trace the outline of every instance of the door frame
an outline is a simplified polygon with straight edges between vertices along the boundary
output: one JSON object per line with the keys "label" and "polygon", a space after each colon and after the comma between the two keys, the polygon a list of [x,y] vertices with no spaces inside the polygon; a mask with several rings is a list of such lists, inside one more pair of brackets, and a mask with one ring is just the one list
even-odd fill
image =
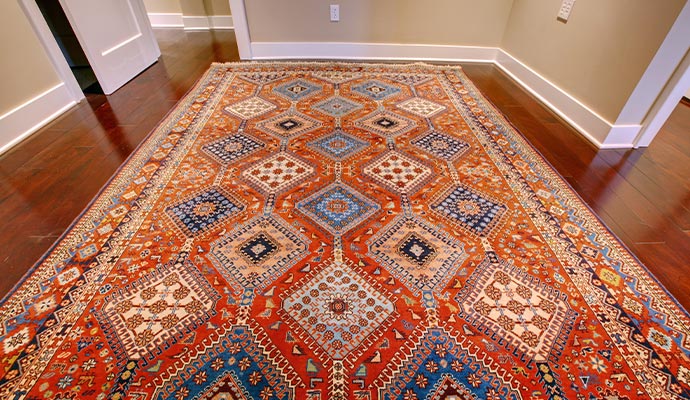
{"label": "door frame", "polygon": [[76,102],[80,102],[85,96],[71,70],[64,55],[60,49],[55,38],[47,24],[43,15],[34,0],[18,0],[20,6],[26,15],[39,40],[43,46],[53,67],[61,81],[64,83],[72,99]]}
{"label": "door frame", "polygon": [[690,0],[687,0],[660,46],[621,111],[616,122],[622,124],[639,124],[640,128],[632,140],[633,148],[645,147],[649,145],[668,119],[690,85],[690,73],[688,73],[690,62],[690,44],[687,40],[690,36]]}
{"label": "door frame", "polygon": [[234,27],[234,31],[238,48],[240,59],[245,60],[252,60],[251,40],[248,25],[245,4],[244,0],[229,0],[233,23]]}
{"label": "door frame", "polygon": [[[75,10],[71,8],[67,0],[58,0],[85,54],[101,88],[105,95],[111,95],[136,76],[152,65],[156,63],[161,54],[142,0],[126,0],[130,12],[134,18],[138,32],[128,38],[115,43],[108,43],[107,49],[95,48],[89,38],[97,36],[84,30],[84,25],[79,22],[79,18],[75,17]],[[126,69],[124,74],[114,73],[110,66],[110,61],[105,62],[104,58],[111,53],[122,48],[133,42],[138,46],[139,52],[136,66],[132,69]],[[141,52],[144,41],[146,45],[145,50]],[[138,63],[143,59],[146,63]],[[99,12],[99,17],[104,15]]]}
{"label": "door frame", "polygon": [[658,98],[651,108],[649,113],[642,123],[642,128],[639,133],[634,142],[634,147],[648,147],[657,134],[661,129],[686,93],[690,87],[690,50],[685,56],[661,92]]}

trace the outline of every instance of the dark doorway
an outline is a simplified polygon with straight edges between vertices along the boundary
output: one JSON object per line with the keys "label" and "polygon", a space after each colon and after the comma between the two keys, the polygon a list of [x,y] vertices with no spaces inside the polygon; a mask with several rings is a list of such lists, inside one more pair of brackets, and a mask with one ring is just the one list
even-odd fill
{"label": "dark doorway", "polygon": [[84,52],[58,0],[35,0],[45,20],[65,58],[82,91],[86,93],[103,93],[101,88]]}

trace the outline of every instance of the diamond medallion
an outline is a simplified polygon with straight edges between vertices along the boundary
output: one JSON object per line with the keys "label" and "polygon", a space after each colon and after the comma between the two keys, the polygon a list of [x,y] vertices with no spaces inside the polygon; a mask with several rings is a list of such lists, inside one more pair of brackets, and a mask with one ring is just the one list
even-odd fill
{"label": "diamond medallion", "polygon": [[220,139],[202,146],[202,151],[216,161],[222,164],[227,164],[240,159],[264,147],[265,144],[244,134],[239,133],[234,135]]}
{"label": "diamond medallion", "polygon": [[416,97],[398,104],[397,107],[418,116],[425,118],[429,118],[437,114],[446,109],[446,107],[440,104],[418,97]]}
{"label": "diamond medallion", "polygon": [[282,273],[308,254],[308,248],[309,240],[280,218],[276,216],[260,216],[243,225],[212,243],[209,258],[223,276],[229,282],[237,289],[264,287],[271,283]]}
{"label": "diamond medallion", "polygon": [[297,101],[302,100],[317,93],[321,90],[321,86],[302,79],[298,79],[276,87],[272,91],[286,98],[291,101]]}
{"label": "diamond medallion", "polygon": [[386,99],[387,98],[396,95],[400,92],[400,88],[377,80],[370,80],[360,84],[352,87],[353,92],[361,94],[370,98],[377,101]]}
{"label": "diamond medallion", "polygon": [[257,96],[256,96],[222,108],[225,112],[238,117],[244,120],[247,120],[264,114],[276,108],[275,105]]}
{"label": "diamond medallion", "polygon": [[333,161],[342,161],[358,153],[370,145],[366,142],[352,135],[346,133],[338,129],[331,133],[308,143],[307,146],[318,153]]}
{"label": "diamond medallion", "polygon": [[470,149],[470,144],[444,133],[435,131],[431,131],[415,139],[411,143],[421,149],[446,161],[454,161],[458,159]]}
{"label": "diamond medallion", "polygon": [[454,225],[459,226],[479,236],[489,236],[507,210],[507,207],[492,199],[487,196],[467,187],[461,186],[454,186],[440,195],[437,200],[432,203],[431,209]]}
{"label": "diamond medallion", "polygon": [[298,184],[314,173],[314,168],[304,161],[292,154],[285,152],[280,152],[259,161],[252,165],[241,174],[242,178],[255,188],[260,191],[266,194],[273,194],[282,192]]}
{"label": "diamond medallion", "polygon": [[414,193],[431,179],[433,175],[433,170],[422,162],[404,154],[396,151],[389,151],[378,157],[366,165],[363,169],[364,174],[372,179],[378,184],[399,195],[405,194],[410,195]]}
{"label": "diamond medallion", "polygon": [[387,269],[415,293],[423,291],[442,291],[467,257],[462,243],[416,216],[397,218],[387,226],[383,228],[368,241],[369,249],[369,255]]}
{"label": "diamond medallion", "polygon": [[334,183],[303,200],[297,204],[297,209],[309,217],[333,235],[342,235],[355,227],[372,215],[380,208],[378,204],[343,183]]}
{"label": "diamond medallion", "polygon": [[367,339],[372,340],[380,335],[381,327],[388,323],[396,314],[394,305],[390,299],[365,279],[364,275],[346,264],[330,263],[291,293],[283,301],[283,311],[293,324],[299,326],[330,358],[338,360],[345,358]]}
{"label": "diamond medallion", "polygon": [[360,119],[355,122],[355,126],[366,130],[378,135],[385,137],[393,137],[407,133],[416,127],[416,123],[410,119],[386,110],[385,111],[377,110],[361,119]]}
{"label": "diamond medallion", "polygon": [[293,138],[312,131],[321,127],[322,123],[317,120],[297,111],[290,110],[272,118],[260,122],[256,124],[256,128],[263,132],[270,134],[280,139],[287,138]]}
{"label": "diamond medallion", "polygon": [[313,109],[325,114],[335,117],[342,117],[355,111],[363,107],[360,104],[340,96],[335,96],[318,103],[313,106]]}
{"label": "diamond medallion", "polygon": [[190,196],[186,199],[174,205],[166,207],[165,212],[177,227],[188,237],[194,237],[206,232],[231,216],[236,214],[243,210],[245,206],[239,199],[228,191],[220,187],[213,186]]}

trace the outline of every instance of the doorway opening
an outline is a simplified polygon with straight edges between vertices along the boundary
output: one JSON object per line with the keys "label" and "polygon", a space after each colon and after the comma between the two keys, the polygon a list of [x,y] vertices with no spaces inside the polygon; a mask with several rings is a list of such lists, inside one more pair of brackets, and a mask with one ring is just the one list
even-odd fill
{"label": "doorway opening", "polygon": [[93,69],[90,64],[64,11],[58,0],[35,0],[37,5],[47,24],[54,38],[81,90],[85,93],[95,93],[102,94],[103,91],[99,84]]}

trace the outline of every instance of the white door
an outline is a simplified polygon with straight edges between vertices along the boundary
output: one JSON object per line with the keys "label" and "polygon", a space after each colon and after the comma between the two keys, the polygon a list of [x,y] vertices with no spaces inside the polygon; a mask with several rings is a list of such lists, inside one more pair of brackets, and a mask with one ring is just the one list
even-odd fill
{"label": "white door", "polygon": [[105,94],[111,94],[156,61],[161,54],[152,31],[142,0],[59,0]]}

